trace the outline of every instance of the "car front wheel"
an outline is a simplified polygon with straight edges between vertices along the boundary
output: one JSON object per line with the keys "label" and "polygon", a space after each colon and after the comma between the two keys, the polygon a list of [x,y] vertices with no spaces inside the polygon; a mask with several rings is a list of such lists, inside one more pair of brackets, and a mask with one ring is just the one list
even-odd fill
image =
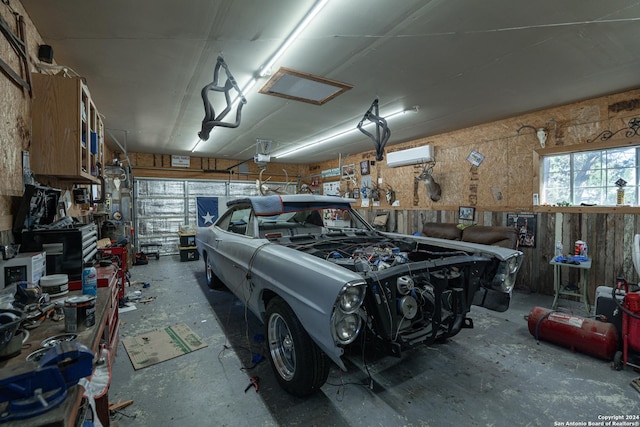
{"label": "car front wheel", "polygon": [[290,394],[300,397],[307,396],[316,392],[326,382],[329,372],[329,361],[327,357],[316,345],[304,329],[291,308],[281,298],[275,297],[268,303],[266,311],[266,334],[268,341],[270,362],[281,387]]}

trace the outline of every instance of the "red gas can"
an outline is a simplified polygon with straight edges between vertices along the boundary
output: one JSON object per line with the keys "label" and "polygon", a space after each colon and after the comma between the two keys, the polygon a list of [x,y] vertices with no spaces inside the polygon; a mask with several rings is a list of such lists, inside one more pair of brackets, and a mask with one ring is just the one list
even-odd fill
{"label": "red gas can", "polygon": [[568,313],[554,311],[540,307],[533,307],[528,316],[528,328],[530,333],[538,339],[548,341],[569,348],[573,351],[577,351],[607,360],[611,360],[618,347],[616,330],[613,324],[573,315]]}

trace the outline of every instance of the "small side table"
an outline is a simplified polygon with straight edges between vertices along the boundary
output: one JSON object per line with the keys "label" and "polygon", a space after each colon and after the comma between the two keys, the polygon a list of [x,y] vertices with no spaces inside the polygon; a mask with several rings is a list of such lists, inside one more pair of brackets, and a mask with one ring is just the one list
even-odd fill
{"label": "small side table", "polygon": [[147,243],[144,243],[140,245],[140,246],[142,250],[145,254],[150,256],[154,255],[157,261],[160,257],[160,248],[162,245],[162,243],[156,242],[151,242]]}
{"label": "small side table", "polygon": [[[580,264],[575,264],[559,262],[553,260],[549,263],[554,266],[554,292],[555,294],[552,309],[556,309],[558,302],[558,300],[561,295],[578,297],[585,305],[587,313],[590,313],[590,306],[588,298],[588,270],[591,268],[592,260],[588,259],[587,261],[581,261]],[[580,282],[581,292],[574,292],[561,289],[561,268],[575,268],[580,269],[581,283]]]}

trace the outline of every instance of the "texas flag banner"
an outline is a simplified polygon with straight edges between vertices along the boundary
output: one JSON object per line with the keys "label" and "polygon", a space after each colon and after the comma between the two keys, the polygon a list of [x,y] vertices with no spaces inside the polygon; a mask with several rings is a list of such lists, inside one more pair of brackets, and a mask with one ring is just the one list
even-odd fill
{"label": "texas flag banner", "polygon": [[206,227],[210,226],[217,220],[218,216],[218,197],[196,197],[197,213],[198,222],[198,227]]}

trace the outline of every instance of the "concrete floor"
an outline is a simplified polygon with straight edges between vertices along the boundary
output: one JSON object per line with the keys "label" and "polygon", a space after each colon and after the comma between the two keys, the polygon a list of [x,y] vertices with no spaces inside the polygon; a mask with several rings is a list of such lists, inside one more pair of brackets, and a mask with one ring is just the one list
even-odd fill
{"label": "concrete floor", "polygon": [[[553,297],[515,292],[512,306],[505,314],[474,308],[471,314],[476,328],[464,330],[446,343],[409,351],[400,359],[367,357],[366,366],[359,355],[348,356],[348,373],[332,367],[328,382],[318,394],[306,399],[295,398],[281,391],[266,360],[252,369],[252,357],[265,351],[254,336],[263,333],[262,327],[234,296],[227,292],[210,290],[205,286],[203,261],[180,262],[177,255],[152,259],[147,266],[134,266],[131,271],[134,284],[126,289],[127,293],[140,289],[143,297],[156,297],[152,302],[137,305],[137,310],[121,314],[121,339],[184,322],[209,345],[205,348],[134,372],[124,346],[119,345],[110,392],[110,402],[133,399],[134,403],[113,416],[113,424],[119,426],[286,426],[535,426],[586,425],[608,416],[636,417],[640,416],[640,393],[630,386],[630,381],[640,375],[628,366],[621,371],[613,371],[608,362],[542,341],[538,344],[530,334],[524,316],[535,306],[550,307]],[[260,376],[260,390],[244,392],[251,374]],[[561,306],[573,307],[576,314],[585,315],[583,306],[561,299]],[[367,368],[376,383],[372,391],[368,386]],[[149,282],[151,287],[145,288],[134,282]]]}

